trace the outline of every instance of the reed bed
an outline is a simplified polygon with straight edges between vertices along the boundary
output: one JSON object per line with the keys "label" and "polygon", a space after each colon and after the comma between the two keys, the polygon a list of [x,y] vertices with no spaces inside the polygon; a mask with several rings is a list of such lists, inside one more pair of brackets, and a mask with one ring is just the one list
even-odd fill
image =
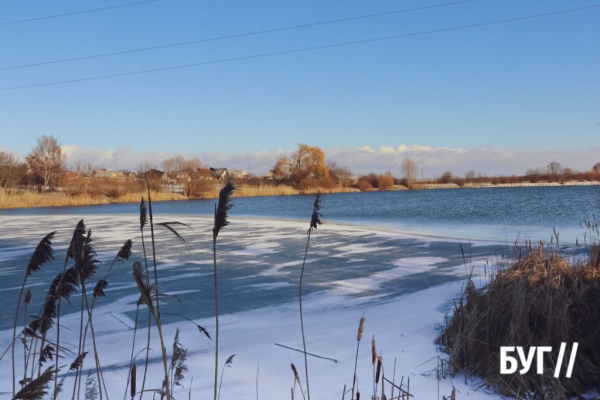
{"label": "reed bed", "polygon": [[[570,261],[562,256],[558,249],[552,250],[540,243],[539,247],[529,244],[527,255],[507,268],[496,272],[486,286],[478,288],[469,280],[460,299],[456,301],[452,315],[447,317],[437,341],[440,347],[450,355],[450,366],[453,373],[459,372],[483,377],[488,384],[501,394],[518,398],[553,399],[565,399],[580,395],[600,382],[600,270],[600,264],[594,256],[596,250],[590,251],[591,257],[579,262]],[[545,358],[546,373],[538,376],[535,366],[525,375],[518,374],[500,375],[500,346],[550,346],[555,350]],[[558,357],[558,350],[564,341],[570,350],[572,343],[579,342],[579,347],[572,378],[565,377],[569,355],[564,356],[560,378],[554,378],[554,372]]]}
{"label": "reed bed", "polygon": [[[78,206],[120,203],[137,203],[144,192],[125,192],[113,197],[100,194],[71,194],[60,192],[40,192],[29,190],[14,190],[10,191],[0,190],[0,209],[8,209],[44,207]],[[326,193],[350,193],[359,192],[358,189],[344,187],[328,188],[311,188],[303,190],[298,190],[286,185],[272,185],[266,184],[261,186],[240,185],[233,197],[255,197]],[[158,191],[152,191],[152,197],[154,201],[166,201],[187,200],[191,199],[181,194]],[[220,190],[208,190],[201,193],[197,198],[204,199],[218,199]]]}
{"label": "reed bed", "polygon": [[[116,203],[137,203],[144,193],[127,193],[116,198],[112,198],[102,195],[92,195],[88,194],[70,195],[60,192],[55,192],[39,193],[35,191],[22,190],[9,192],[0,190],[0,209],[7,209],[45,207],[78,206],[107,204]],[[162,192],[152,192],[153,198],[159,201],[186,200],[187,198],[179,194]]]}

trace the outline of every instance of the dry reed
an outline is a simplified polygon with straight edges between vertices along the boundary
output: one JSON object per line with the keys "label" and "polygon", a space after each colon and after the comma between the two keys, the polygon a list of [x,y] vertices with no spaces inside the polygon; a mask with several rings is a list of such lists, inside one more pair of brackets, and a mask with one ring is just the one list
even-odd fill
{"label": "dry reed", "polygon": [[[452,371],[481,376],[501,394],[509,396],[523,396],[530,395],[540,399],[555,399],[557,393],[563,393],[567,396],[578,395],[600,382],[600,351],[597,345],[600,339],[600,269],[588,260],[573,264],[555,252],[547,253],[541,243],[539,248],[529,248],[529,254],[506,269],[498,271],[491,279],[489,284],[479,289],[469,280],[461,297],[456,303],[452,315],[447,317],[437,342],[450,356]],[[580,347],[575,362],[577,366],[569,380],[562,373],[559,379],[553,378],[553,373],[539,375],[534,371],[525,374],[500,375],[500,346],[550,346],[557,350],[562,342],[567,343],[578,342]],[[555,351],[546,358],[546,365],[555,367],[558,355]]]}
{"label": "dry reed", "polygon": [[234,206],[231,203],[231,197],[235,189],[231,180],[230,179],[226,186],[220,191],[218,204],[215,205],[213,232],[212,238],[213,262],[214,293],[215,303],[215,330],[216,334],[215,345],[215,358],[214,381],[214,400],[217,400],[218,396],[218,376],[219,342],[219,303],[218,286],[217,263],[217,256],[216,245],[219,232],[229,224],[228,217],[228,211]]}
{"label": "dry reed", "polygon": [[[32,208],[35,207],[50,207],[73,206],[96,205],[116,203],[137,203],[143,193],[136,192],[126,193],[116,198],[112,198],[102,195],[81,194],[72,196],[61,192],[39,193],[35,191],[24,190],[9,192],[0,189],[0,209]],[[152,192],[153,198],[157,201],[188,200],[182,195],[174,193],[158,192]]]}

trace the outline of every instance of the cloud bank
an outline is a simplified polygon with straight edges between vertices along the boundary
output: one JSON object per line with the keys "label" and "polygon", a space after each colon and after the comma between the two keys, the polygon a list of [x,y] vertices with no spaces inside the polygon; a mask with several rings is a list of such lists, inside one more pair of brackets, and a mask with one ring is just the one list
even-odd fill
{"label": "cloud bank", "polygon": [[[514,150],[495,148],[469,148],[435,147],[419,145],[402,145],[396,147],[386,146],[375,148],[370,146],[356,147],[340,147],[324,148],[326,159],[349,167],[353,172],[360,174],[372,172],[381,173],[388,171],[398,175],[401,162],[405,158],[409,157],[416,161],[426,177],[437,176],[448,170],[459,175],[471,170],[485,174],[521,174],[530,168],[544,167],[551,161],[560,162],[563,166],[583,171],[588,170],[600,160],[600,147],[581,150],[554,150],[536,151]],[[76,161],[88,161],[100,167],[121,169],[135,170],[140,164],[150,161],[158,167],[163,160],[176,154],[158,151],[146,152],[138,152],[129,147],[124,147],[113,149],[85,148],[75,145],[63,146],[69,165],[73,165]],[[291,152],[290,150],[276,149],[251,153],[239,154],[209,153],[181,153],[185,156],[198,157],[205,163],[214,167],[225,167],[229,169],[243,169],[258,174],[263,174],[273,167],[278,158]]]}

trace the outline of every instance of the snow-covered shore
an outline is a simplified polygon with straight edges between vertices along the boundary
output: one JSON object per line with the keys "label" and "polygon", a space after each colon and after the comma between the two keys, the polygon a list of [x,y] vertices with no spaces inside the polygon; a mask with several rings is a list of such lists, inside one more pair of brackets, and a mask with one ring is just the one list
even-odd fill
{"label": "snow-covered shore", "polygon": [[[306,276],[305,323],[308,351],[339,362],[309,357],[311,397],[315,399],[341,399],[344,385],[351,386],[358,324],[363,313],[366,318],[365,332],[359,355],[358,369],[359,389],[365,395],[371,392],[372,367],[370,357],[370,338],[375,335],[378,348],[383,353],[385,373],[391,379],[396,359],[396,381],[410,378],[411,393],[418,399],[435,399],[450,394],[453,384],[460,393],[459,398],[480,399],[499,398],[484,392],[479,381],[465,381],[464,377],[448,378],[437,381],[434,369],[439,355],[433,341],[438,332],[436,328],[460,292],[465,273],[458,242],[351,226],[326,224],[312,235]],[[229,355],[236,354],[232,367],[225,371],[222,399],[255,399],[258,370],[258,399],[279,399],[288,397],[293,381],[290,360],[295,363],[304,379],[302,354],[274,344],[298,348],[302,347],[297,300],[297,285],[306,235],[307,223],[253,219],[234,219],[219,237],[220,288],[223,314],[221,321],[221,364]],[[210,219],[204,216],[157,217],[155,222],[179,220],[194,228],[177,227],[188,245],[181,243],[165,230],[156,232],[161,291],[178,296],[167,300],[161,309],[165,320],[164,330],[169,350],[176,328],[181,330],[181,341],[189,351],[189,369],[178,397],[187,397],[192,377],[192,398],[208,398],[212,390],[214,346],[193,324],[167,313],[183,314],[213,332],[214,327],[211,278]],[[109,280],[106,298],[100,300],[94,314],[98,347],[110,398],[120,398],[125,394],[136,306],[139,295],[131,277],[131,262],[116,267]],[[50,230],[59,230],[55,241],[58,261],[63,258],[70,231],[78,219],[71,216],[3,217],[0,229],[0,296],[3,306],[0,312],[0,345],[5,348],[11,341],[11,321],[24,266],[38,240]],[[85,217],[86,225],[92,228],[99,256],[105,263],[94,282],[102,276],[107,264],[124,240],[131,238],[135,241],[134,258],[141,257],[136,215],[94,215]],[[47,289],[47,283],[63,266],[58,262],[47,266],[30,280],[36,302],[31,309],[37,309]],[[61,331],[61,342],[73,349],[77,346],[78,308],[72,306],[61,319],[61,324],[72,329]],[[503,247],[480,243],[470,249],[473,264],[478,268],[493,260]],[[161,379],[157,334],[153,332],[149,387],[158,389]],[[0,391],[10,391],[10,359],[8,355],[0,362]],[[145,347],[145,329],[141,329],[134,354]],[[65,392],[70,392],[72,378],[65,381]],[[143,355],[138,355],[138,380],[143,359]],[[69,365],[72,360],[66,357],[59,365]],[[89,356],[86,367],[90,368],[93,361]],[[20,345],[17,360],[22,358]],[[79,304],[76,296],[71,303]]]}

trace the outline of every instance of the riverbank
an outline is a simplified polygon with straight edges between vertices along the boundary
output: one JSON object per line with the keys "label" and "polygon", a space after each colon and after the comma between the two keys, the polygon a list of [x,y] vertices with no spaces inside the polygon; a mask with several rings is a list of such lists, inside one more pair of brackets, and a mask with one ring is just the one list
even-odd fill
{"label": "riverbank", "polygon": [[[111,197],[104,195],[93,195],[87,194],[71,195],[61,192],[46,192],[41,193],[31,190],[18,190],[7,192],[0,189],[0,209],[17,209],[47,207],[82,206],[133,203],[137,203],[142,196],[146,196],[146,192],[136,191],[116,197]],[[412,191],[425,190],[496,188],[534,188],[557,187],[600,187],[600,181],[567,181],[562,183],[554,182],[529,182],[500,184],[484,183],[467,183],[461,186],[454,183],[424,183],[415,185]],[[238,188],[233,197],[248,197],[287,196],[303,194],[315,194],[319,192],[324,194],[347,193],[357,193],[361,191],[350,187],[316,188],[304,190],[298,190],[286,185],[272,185],[252,186],[246,185]],[[217,199],[219,192],[215,190],[202,193],[201,197],[189,197],[176,193],[153,191],[152,196],[153,201],[168,201],[202,199]],[[381,192],[408,191],[408,187],[401,185],[395,185],[387,190],[372,190],[367,192]]]}
{"label": "riverbank", "polygon": [[[145,192],[134,192],[116,197],[110,197],[103,195],[91,195],[87,194],[71,195],[60,192],[40,192],[29,190],[19,190],[11,192],[0,191],[0,209],[11,209],[45,207],[79,206],[130,203],[138,203],[142,196],[148,197]],[[317,188],[301,191],[295,189],[289,186],[282,185],[276,186],[267,185],[263,186],[243,186],[236,191],[234,197],[250,197],[273,196],[324,193],[345,193],[358,192],[358,189],[344,187],[328,188]],[[181,194],[175,193],[152,191],[152,201],[166,201],[187,200],[194,199]],[[200,199],[218,199],[218,191],[204,192]]]}
{"label": "riverbank", "polygon": [[442,183],[420,184],[418,185],[418,189],[428,190],[435,189],[459,189],[463,188],[467,189],[474,188],[506,188],[537,187],[559,187],[582,186],[600,186],[600,181],[566,181],[564,182],[530,182],[508,183],[499,183],[495,184],[491,183],[466,183],[462,186],[455,183]]}

